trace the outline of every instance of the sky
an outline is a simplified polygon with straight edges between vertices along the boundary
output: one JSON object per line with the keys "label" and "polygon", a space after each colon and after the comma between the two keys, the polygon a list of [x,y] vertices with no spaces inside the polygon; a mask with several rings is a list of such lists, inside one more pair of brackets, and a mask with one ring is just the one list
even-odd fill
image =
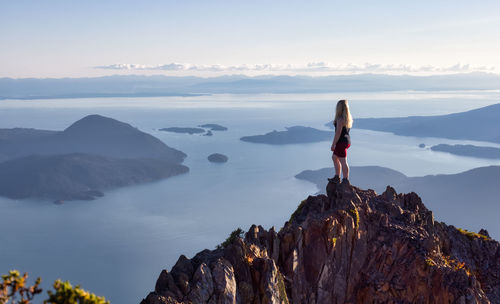
{"label": "sky", "polygon": [[45,0],[0,0],[0,77],[27,78],[89,77],[120,74],[167,75],[178,76],[191,75],[207,77],[229,74],[260,75],[264,74],[305,75],[317,76],[333,74],[373,73],[422,75],[478,71],[500,73],[500,1],[441,1],[437,0],[407,1],[322,1],[266,0],[195,1],[187,0],[169,1],[63,0],[59,1]]}

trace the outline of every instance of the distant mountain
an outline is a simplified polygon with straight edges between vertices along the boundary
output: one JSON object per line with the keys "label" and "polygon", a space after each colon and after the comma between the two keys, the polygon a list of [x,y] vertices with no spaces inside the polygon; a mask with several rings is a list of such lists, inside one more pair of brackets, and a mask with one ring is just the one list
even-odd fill
{"label": "distant mountain", "polygon": [[89,115],[74,123],[63,131],[50,131],[30,129],[0,129],[0,150],[0,154],[12,158],[36,154],[46,155],[76,153],[86,153],[119,158],[157,158],[178,163],[182,162],[186,155],[182,152],[169,147],[160,140],[153,136],[137,129],[126,123],[110,118],[98,115]]}
{"label": "distant mountain", "polygon": [[368,74],[321,76],[317,77],[303,76],[258,76],[252,77],[240,75],[233,75],[207,78],[195,77],[149,76],[111,76],[88,78],[37,79],[33,78],[18,79],[0,78],[0,99],[14,98],[25,99],[48,98],[69,98],[127,96],[136,97],[226,93],[313,93],[359,91],[429,90],[483,90],[500,89],[500,75],[476,72],[448,75],[420,76],[398,75]]}
{"label": "distant mountain", "polygon": [[103,190],[157,180],[187,172],[189,169],[181,164],[186,156],[183,152],[169,147],[160,140],[125,123],[114,119],[97,115],[89,115],[74,123],[63,131],[51,131],[31,129],[0,129],[0,169],[0,195],[15,199],[30,198],[47,198],[60,200],[91,199],[102,195]]}
{"label": "distant mountain", "polygon": [[366,129],[378,131],[391,132],[397,135],[423,137],[437,137],[453,139],[462,139],[500,143],[500,103],[464,112],[445,115],[433,116],[416,116],[392,118],[364,118],[356,119],[353,127],[361,129]]}
{"label": "distant mountain", "polygon": [[[465,225],[485,227],[496,235],[500,236],[500,226],[497,219],[500,209],[500,182],[500,166],[492,166],[476,168],[462,173],[454,174],[429,175],[421,177],[408,177],[397,171],[383,167],[372,166],[368,167],[351,167],[350,177],[352,183],[361,187],[373,189],[379,193],[383,191],[387,185],[391,185],[399,191],[404,193],[413,192],[419,193],[425,203],[433,208],[437,215],[446,220]],[[327,177],[331,177],[335,174],[333,167],[316,170],[307,170],[300,173],[295,177],[314,182],[323,193],[327,183]]]}
{"label": "distant mountain", "polygon": [[294,127],[289,127],[284,131],[274,131],[267,133],[263,135],[245,136],[240,138],[240,140],[248,142],[257,143],[261,143],[277,145],[290,144],[305,143],[309,143],[333,140],[334,133],[330,131],[319,130],[314,128],[301,126],[292,126]]}
{"label": "distant mountain", "polygon": [[101,196],[104,190],[147,182],[156,181],[189,171],[187,167],[179,164],[157,159],[121,159],[85,154],[66,154],[68,155],[28,156],[0,163],[0,195],[14,199],[36,198],[62,200],[86,200]]}
{"label": "distant mountain", "polygon": [[500,148],[490,147],[486,147],[470,145],[458,145],[438,144],[440,145],[435,145],[430,148],[434,151],[445,152],[456,155],[480,158],[496,159],[500,159]]}

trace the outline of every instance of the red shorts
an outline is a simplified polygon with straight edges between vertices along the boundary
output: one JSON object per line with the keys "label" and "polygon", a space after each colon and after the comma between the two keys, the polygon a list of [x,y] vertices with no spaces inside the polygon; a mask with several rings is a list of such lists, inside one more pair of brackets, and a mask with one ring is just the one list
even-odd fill
{"label": "red shorts", "polygon": [[346,142],[338,142],[336,145],[333,153],[338,157],[345,158],[346,156],[347,150],[350,146],[350,144]]}

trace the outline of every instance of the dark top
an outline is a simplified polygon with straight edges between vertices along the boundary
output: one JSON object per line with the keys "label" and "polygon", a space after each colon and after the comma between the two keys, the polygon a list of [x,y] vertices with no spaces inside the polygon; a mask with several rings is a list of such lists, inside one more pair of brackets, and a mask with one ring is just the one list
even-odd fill
{"label": "dark top", "polygon": [[[350,145],[351,143],[349,132],[351,130],[345,126],[342,129],[340,136],[337,142],[337,143],[344,142]],[[337,125],[336,127],[336,122],[334,122],[335,129],[336,131]]]}

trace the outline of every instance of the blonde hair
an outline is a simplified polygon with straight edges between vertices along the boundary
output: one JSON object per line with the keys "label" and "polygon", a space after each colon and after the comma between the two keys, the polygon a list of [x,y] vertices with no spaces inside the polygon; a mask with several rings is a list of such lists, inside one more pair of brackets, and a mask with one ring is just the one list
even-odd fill
{"label": "blonde hair", "polygon": [[336,107],[336,112],[335,116],[334,123],[340,118],[344,120],[346,128],[351,128],[352,126],[353,120],[350,112],[349,107],[347,100],[339,100]]}

